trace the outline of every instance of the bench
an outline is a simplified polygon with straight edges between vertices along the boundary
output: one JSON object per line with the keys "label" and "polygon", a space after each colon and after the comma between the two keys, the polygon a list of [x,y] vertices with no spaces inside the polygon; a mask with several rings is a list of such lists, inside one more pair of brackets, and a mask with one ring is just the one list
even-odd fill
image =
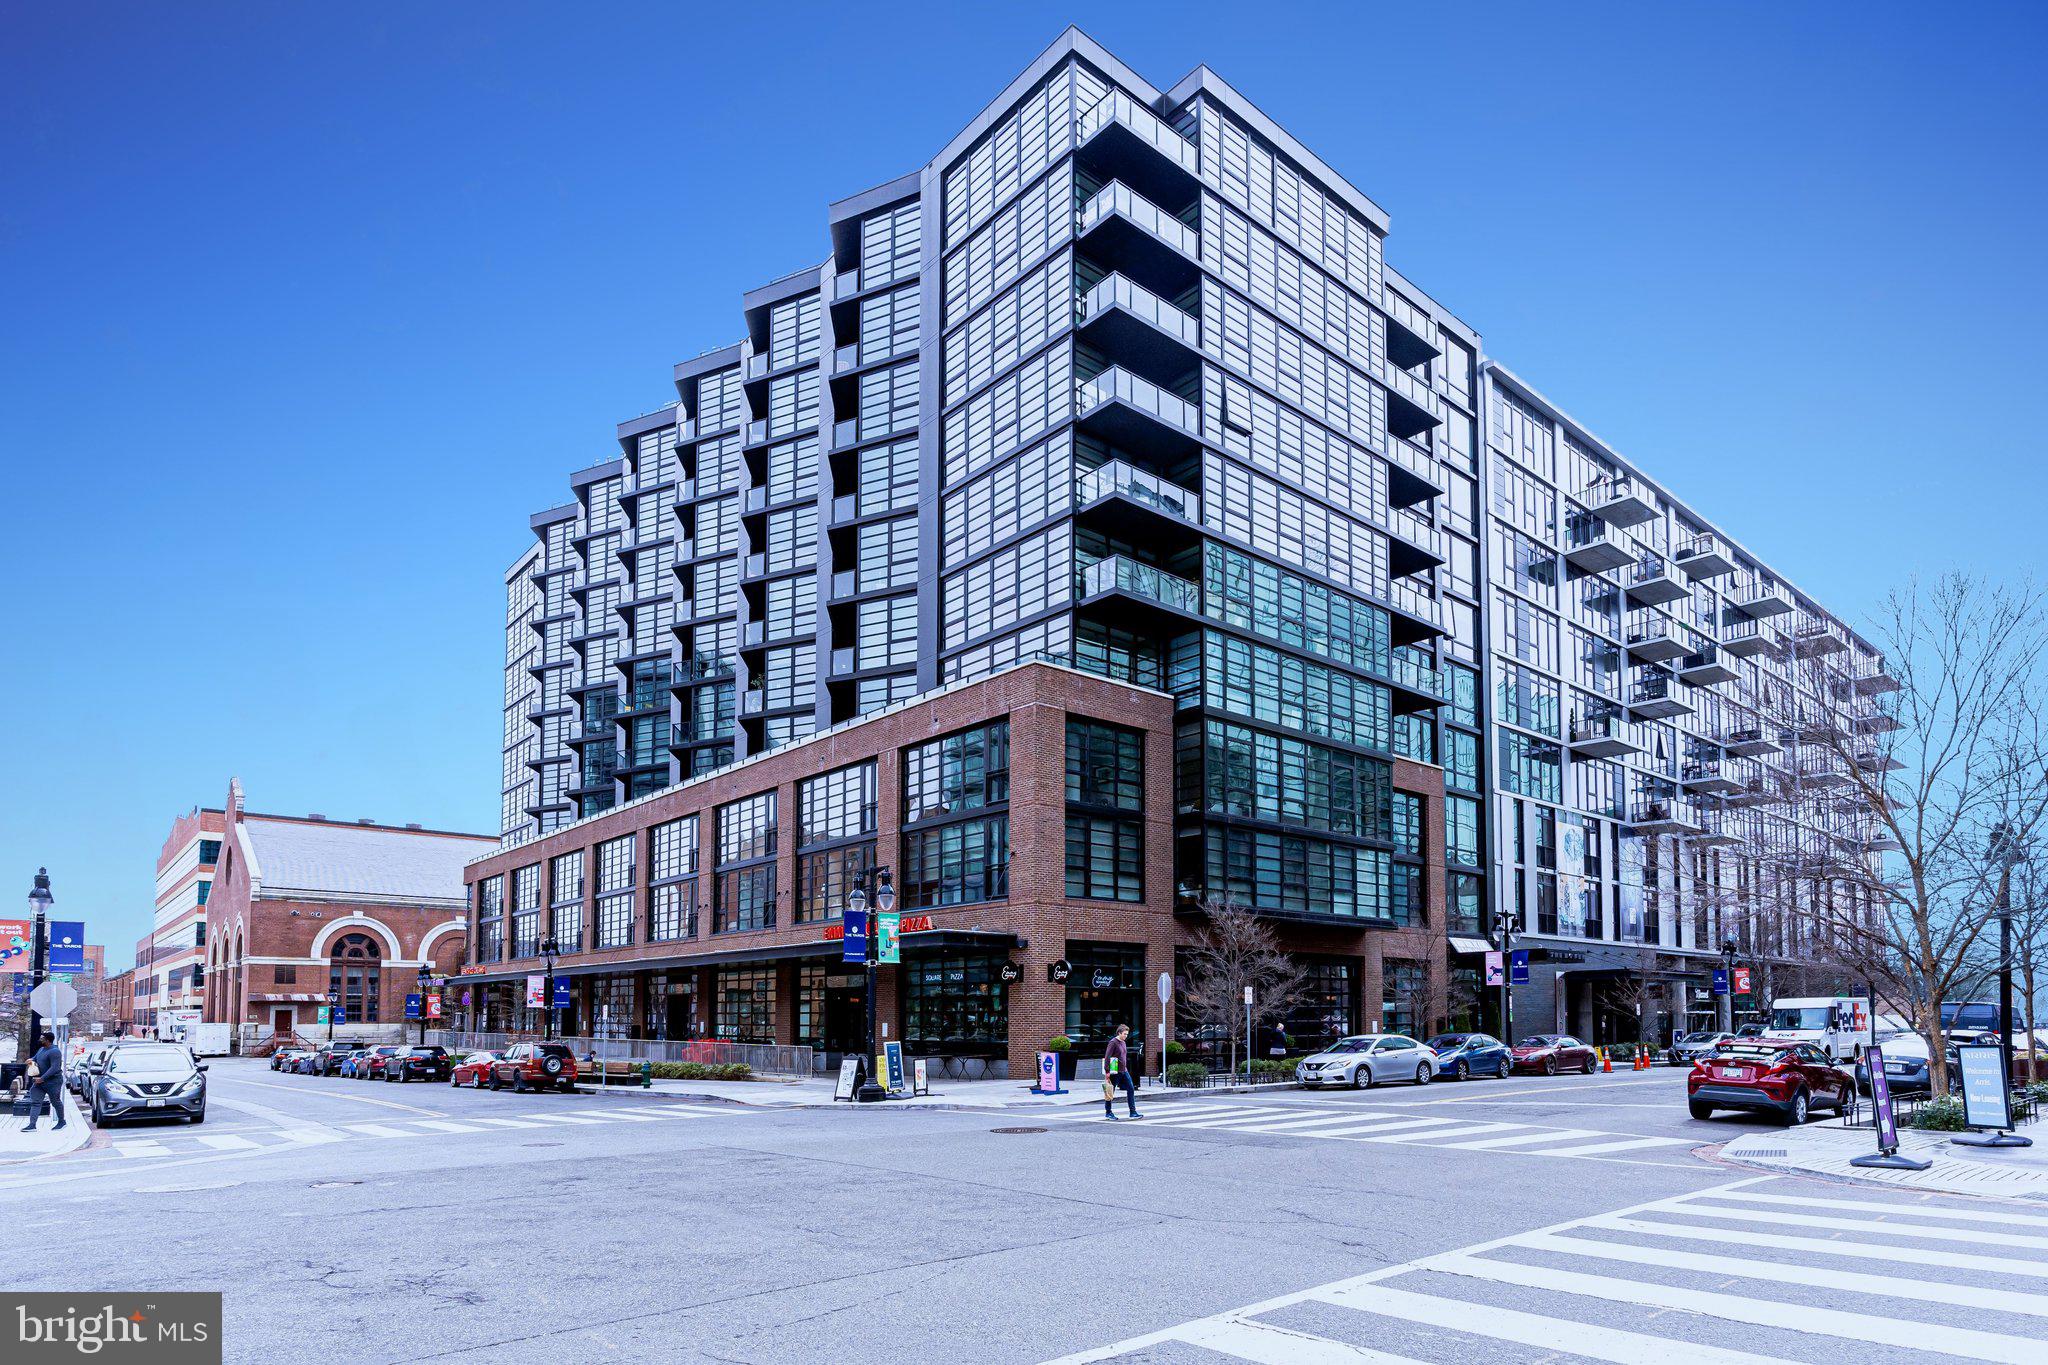
{"label": "bench", "polygon": [[652,1076],[652,1062],[642,1059],[607,1059],[600,1061],[586,1057],[578,1060],[578,1084],[616,1083],[637,1084],[643,1088],[651,1088]]}

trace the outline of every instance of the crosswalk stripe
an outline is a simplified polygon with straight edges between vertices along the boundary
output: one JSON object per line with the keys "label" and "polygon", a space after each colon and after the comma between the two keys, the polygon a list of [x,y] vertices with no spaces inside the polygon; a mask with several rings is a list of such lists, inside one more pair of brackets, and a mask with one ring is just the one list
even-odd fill
{"label": "crosswalk stripe", "polygon": [[2038,1317],[2048,1317],[2048,1295],[2036,1294],[1817,1267],[1778,1261],[1762,1261],[1538,1232],[1514,1239],[1513,1246],[1579,1256],[1783,1283]]}
{"label": "crosswalk stripe", "polygon": [[1689,1201],[1683,1204],[1660,1206],[1655,1210],[1661,1214],[1714,1218],[1792,1227],[1825,1228],[1889,1236],[2042,1249],[2048,1249],[2048,1238],[1968,1229],[1945,1228],[1928,1225],[1878,1222],[1873,1220],[1776,1213],[1765,1210],[1722,1208]]}
{"label": "crosswalk stripe", "polygon": [[1460,1124],[1450,1134],[1434,1129],[1386,1134],[1370,1134],[1353,1139],[1361,1142],[1390,1144],[1427,1143],[1447,1135],[1463,1136],[1487,1132],[1497,1132],[1519,1126],[1511,1123],[1488,1122]]}
{"label": "crosswalk stripe", "polygon": [[1432,1130],[1432,1135],[1450,1135],[1464,1130],[1464,1121],[1431,1117],[1415,1117],[1356,1125],[1347,1128],[1331,1130],[1317,1135],[1347,1141],[1368,1141],[1396,1130],[1426,1128]]}
{"label": "crosswalk stripe", "polygon": [[421,1119],[411,1121],[415,1126],[437,1132],[458,1133],[474,1133],[482,1130],[471,1124],[441,1120]]}
{"label": "crosswalk stripe", "polygon": [[1861,1313],[1599,1276],[1453,1253],[1422,1258],[1414,1264],[1418,1269],[1637,1306],[1657,1307],[1789,1331],[1809,1333],[1933,1353],[1964,1354],[2009,1365],[2039,1365],[2041,1342],[2002,1334]]}
{"label": "crosswalk stripe", "polygon": [[536,1119],[520,1119],[497,1117],[478,1117],[474,1122],[500,1128],[530,1129],[542,1126]]}
{"label": "crosswalk stripe", "polygon": [[652,1116],[623,1112],[610,1112],[598,1117],[606,1121],[643,1122],[659,1122],[658,1118]]}
{"label": "crosswalk stripe", "polygon": [[1391,1288],[1379,1283],[1357,1283],[1314,1290],[1307,1297],[1368,1313],[1623,1365],[1666,1365],[1681,1359],[1692,1365],[1784,1365],[1773,1358],[1586,1323],[1574,1322],[1487,1304],[1482,1310],[1469,1303]]}
{"label": "crosswalk stripe", "polygon": [[1853,1259],[1876,1260],[1988,1272],[2006,1275],[2048,1279],[2048,1263],[1908,1246],[1778,1235],[1749,1229],[1728,1229],[1615,1216],[1590,1218],[1578,1226],[1660,1236],[1666,1238],[1819,1253]]}
{"label": "crosswalk stripe", "polygon": [[1236,1318],[1203,1320],[1173,1334],[1181,1342],[1262,1365],[1411,1365],[1412,1359],[1264,1323]]}
{"label": "crosswalk stripe", "polygon": [[418,1135],[409,1130],[373,1123],[354,1123],[347,1125],[349,1130],[362,1135],[377,1138],[406,1137]]}
{"label": "crosswalk stripe", "polygon": [[1315,1136],[1314,1129],[1357,1123],[1366,1116],[1352,1114],[1348,1115],[1317,1117],[1312,1119],[1286,1119],[1259,1123],[1248,1131],[1264,1133]]}
{"label": "crosswalk stripe", "polygon": [[578,1125],[600,1124],[605,1121],[598,1118],[574,1115],[546,1114],[537,1114],[532,1117],[542,1121]]}
{"label": "crosswalk stripe", "polygon": [[1587,1156],[1604,1153],[1639,1149],[1656,1146],[1688,1146],[1695,1145],[1692,1139],[1663,1137],[1636,1137],[1554,1149],[1546,1154],[1554,1156]]}
{"label": "crosswalk stripe", "polygon": [[218,1150],[247,1150],[256,1148],[260,1145],[247,1138],[233,1135],[200,1135],[198,1141],[205,1146]]}
{"label": "crosswalk stripe", "polygon": [[169,1155],[168,1150],[157,1140],[144,1139],[131,1141],[113,1143],[113,1150],[125,1158],[140,1158],[157,1157]]}
{"label": "crosswalk stripe", "polygon": [[721,1116],[726,1116],[724,1111],[705,1107],[695,1107],[683,1105],[668,1105],[664,1106],[636,1106],[625,1108],[623,1112],[652,1116],[658,1118],[680,1118],[691,1119]]}
{"label": "crosswalk stripe", "polygon": [[1598,1135],[1597,1130],[1553,1129],[1518,1135],[1491,1137],[1468,1142],[1463,1141],[1440,1144],[1447,1150],[1469,1149],[1474,1150],[1484,1150],[1510,1147],[1540,1142],[1568,1140]]}
{"label": "crosswalk stripe", "polygon": [[340,1134],[329,1128],[317,1128],[307,1127],[280,1130],[280,1140],[305,1146],[329,1144],[346,1140]]}
{"label": "crosswalk stripe", "polygon": [[1714,1198],[1752,1203],[1886,1213],[1911,1217],[1935,1217],[1958,1220],[2048,1227],[2048,1216],[1967,1209],[1950,1209],[1911,1204],[1858,1200],[1838,1200],[1744,1192],[1730,1192]]}
{"label": "crosswalk stripe", "polygon": [[1191,1129],[1202,1129],[1220,1127],[1233,1127],[1241,1124],[1258,1123],[1276,1120],[1278,1116],[1272,1113],[1245,1112],[1220,1115],[1215,1114],[1171,1115],[1155,1118],[1142,1118],[1137,1121],[1149,1127],[1171,1127]]}

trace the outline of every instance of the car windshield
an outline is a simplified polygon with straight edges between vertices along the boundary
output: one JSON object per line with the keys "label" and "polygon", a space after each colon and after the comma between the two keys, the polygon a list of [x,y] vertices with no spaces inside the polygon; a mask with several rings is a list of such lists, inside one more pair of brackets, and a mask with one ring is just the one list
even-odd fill
{"label": "car windshield", "polygon": [[1371,1047],[1375,1039],[1369,1036],[1345,1037],[1323,1049],[1327,1053],[1349,1053],[1363,1051]]}
{"label": "car windshield", "polygon": [[1754,1040],[1732,1045],[1724,1051],[1729,1059],[1745,1061],[1776,1061],[1792,1050],[1784,1045]]}
{"label": "car windshield", "polygon": [[1704,1044],[1709,1043],[1722,1036],[1715,1032],[1696,1032],[1687,1035],[1680,1041],[1685,1044]]}
{"label": "car windshield", "polygon": [[1772,1012],[1770,1028],[1781,1030],[1821,1031],[1828,1029],[1832,1010],[1829,1006],[1775,1008]]}
{"label": "car windshield", "polygon": [[108,1070],[112,1073],[124,1076],[182,1076],[193,1071],[192,1061],[183,1048],[172,1046],[149,1046],[117,1049],[110,1058]]}
{"label": "car windshield", "polygon": [[1427,1046],[1434,1050],[1444,1051],[1463,1046],[1470,1040],[1471,1035],[1459,1034],[1444,1034],[1428,1039]]}

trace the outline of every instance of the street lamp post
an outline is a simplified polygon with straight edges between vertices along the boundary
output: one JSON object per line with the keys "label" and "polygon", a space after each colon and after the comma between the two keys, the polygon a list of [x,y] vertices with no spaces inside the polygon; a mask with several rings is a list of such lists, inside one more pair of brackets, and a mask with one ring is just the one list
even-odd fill
{"label": "street lamp post", "polygon": [[[46,968],[48,912],[53,903],[47,867],[39,869],[33,880],[29,900],[32,915],[30,972],[31,990],[43,983]],[[29,1056],[34,1053],[42,1030],[42,1018],[32,1005],[28,1015],[29,1034],[22,1055]]]}
{"label": "street lamp post", "polygon": [[891,872],[887,867],[874,867],[864,872],[849,894],[847,910],[864,915],[871,902],[863,886],[871,877],[876,885],[872,901],[874,913],[867,919],[864,958],[866,1033],[863,1066],[864,1081],[856,1093],[856,1102],[869,1103],[885,1100],[888,1094],[875,1075],[877,1036],[877,972],[880,943],[880,916],[893,910],[895,902]]}
{"label": "street lamp post", "polygon": [[330,989],[325,996],[328,1005],[327,1020],[328,1027],[327,1034],[327,1042],[331,1045],[333,1041],[335,1021],[334,1016],[341,998],[339,992]]}
{"label": "street lamp post", "polygon": [[1502,956],[1502,970],[1500,992],[1500,1024],[1503,1043],[1512,1048],[1514,1042],[1512,1034],[1510,984],[1512,973],[1511,965],[1514,935],[1510,920],[1503,914],[1497,927],[1497,936]]}
{"label": "street lamp post", "polygon": [[1736,944],[1732,937],[1724,939],[1720,946],[1723,963],[1723,990],[1719,1004],[1719,1027],[1721,1032],[1732,1033],[1734,1028],[1733,1010],[1734,988],[1734,966],[1736,955]]}
{"label": "street lamp post", "polygon": [[551,936],[543,940],[541,947],[544,958],[543,1001],[543,1018],[544,1040],[553,1038],[554,987],[553,971],[559,947],[557,940]]}
{"label": "street lamp post", "polygon": [[2012,1034],[2013,1030],[2012,1001],[2011,938],[2012,914],[2010,887],[2013,868],[2022,860],[2019,843],[2006,823],[2002,822],[1991,831],[1988,854],[2000,871],[1995,912],[1999,923],[1999,1023],[2000,1045],[2005,1084],[2011,1086],[2013,1077]]}
{"label": "street lamp post", "polygon": [[427,994],[433,978],[431,965],[423,962],[417,972],[419,1003],[419,1044],[424,1047],[427,1018]]}

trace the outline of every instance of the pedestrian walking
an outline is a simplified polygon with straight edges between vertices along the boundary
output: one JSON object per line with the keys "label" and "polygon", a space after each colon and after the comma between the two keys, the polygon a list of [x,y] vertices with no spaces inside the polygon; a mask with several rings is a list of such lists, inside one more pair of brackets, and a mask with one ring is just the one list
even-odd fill
{"label": "pedestrian walking", "polygon": [[1119,1025],[1107,1045],[1103,1060],[1105,1117],[1113,1121],[1117,1120],[1113,1107],[1116,1088],[1122,1086],[1127,1100],[1128,1116],[1133,1119],[1142,1118],[1135,1104],[1136,1084],[1131,1072],[1126,1040],[1130,1032],[1129,1025]]}
{"label": "pedestrian walking", "polygon": [[35,1131],[42,1103],[47,1100],[55,1113],[55,1129],[60,1130],[67,1125],[63,1102],[63,1058],[52,1033],[45,1032],[40,1035],[38,1049],[32,1056],[28,1065],[30,1084],[28,1092],[29,1112],[25,1131]]}

